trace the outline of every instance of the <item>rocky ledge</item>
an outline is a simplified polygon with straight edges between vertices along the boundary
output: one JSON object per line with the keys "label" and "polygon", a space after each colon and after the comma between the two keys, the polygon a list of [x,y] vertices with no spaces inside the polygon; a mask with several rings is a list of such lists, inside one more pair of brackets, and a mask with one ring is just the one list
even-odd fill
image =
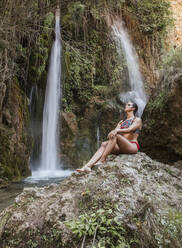
{"label": "rocky ledge", "polygon": [[175,248],[182,247],[182,175],[182,171],[176,168],[152,160],[142,152],[135,155],[130,155],[110,156],[106,164],[95,168],[88,174],[82,175],[74,173],[62,183],[57,185],[53,184],[43,188],[26,188],[16,199],[15,203],[3,211],[0,215],[0,229],[1,241],[0,243],[2,248],[9,247],[48,247],[52,248],[61,247],[67,248],[72,247],[116,247],[114,248],[129,247],[139,248],[146,247],[168,247]]}

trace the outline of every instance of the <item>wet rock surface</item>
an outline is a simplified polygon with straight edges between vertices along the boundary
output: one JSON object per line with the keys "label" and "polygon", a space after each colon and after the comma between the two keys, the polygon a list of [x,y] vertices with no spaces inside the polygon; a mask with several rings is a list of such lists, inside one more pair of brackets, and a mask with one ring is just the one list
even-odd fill
{"label": "wet rock surface", "polygon": [[[106,164],[98,167],[93,168],[92,172],[88,174],[80,174],[74,173],[62,183],[58,185],[53,184],[43,188],[27,188],[16,198],[16,202],[5,210],[0,215],[0,234],[2,247],[32,247],[32,242],[38,247],[81,247],[82,239],[78,239],[65,224],[66,220],[78,219],[81,214],[86,213],[91,215],[99,209],[113,208],[114,216],[118,218],[120,224],[126,231],[126,238],[133,237],[138,240],[131,247],[181,247],[182,242],[180,234],[179,224],[176,216],[181,216],[182,208],[182,171],[178,169],[162,163],[154,161],[143,153],[138,153],[135,155],[128,155],[110,156]],[[91,237],[88,234],[85,243],[85,247],[92,247]],[[163,245],[165,238],[168,246]],[[171,224],[174,228],[167,230]],[[99,242],[96,235],[96,243]],[[112,247],[107,245],[104,247]]]}

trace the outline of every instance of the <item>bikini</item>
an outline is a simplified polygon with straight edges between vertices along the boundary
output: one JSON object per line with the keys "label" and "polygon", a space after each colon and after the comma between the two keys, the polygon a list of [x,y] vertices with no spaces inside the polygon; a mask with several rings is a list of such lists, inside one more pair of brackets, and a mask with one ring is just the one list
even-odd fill
{"label": "bikini", "polygon": [[[128,120],[123,121],[121,124],[120,129],[122,129],[129,128],[133,123],[136,117],[133,118]],[[137,141],[130,141],[128,142],[133,143],[137,145],[138,151],[140,148],[140,147]],[[140,131],[140,129],[136,129],[134,132],[134,133],[139,134],[140,134],[141,129]]]}

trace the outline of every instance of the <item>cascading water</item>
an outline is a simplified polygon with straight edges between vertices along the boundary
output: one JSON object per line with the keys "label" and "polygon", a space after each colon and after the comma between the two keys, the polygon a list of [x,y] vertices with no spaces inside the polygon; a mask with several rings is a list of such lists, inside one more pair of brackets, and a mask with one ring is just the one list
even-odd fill
{"label": "cascading water", "polygon": [[96,130],[97,144],[97,148],[101,147],[100,146],[100,129],[98,125]]}
{"label": "cascading water", "polygon": [[43,130],[42,141],[41,164],[41,170],[49,170],[53,171],[57,169],[59,163],[58,154],[58,134],[59,130],[58,123],[59,118],[60,96],[61,95],[60,88],[61,64],[61,53],[60,30],[60,16],[56,13],[56,22],[55,31],[56,37],[52,47],[51,54],[50,65],[48,75],[46,90],[45,96],[45,100],[43,114]]}
{"label": "cascading water", "polygon": [[58,144],[59,140],[59,125],[60,121],[59,118],[59,114],[61,99],[61,84],[60,86],[61,78],[61,45],[60,22],[60,17],[59,10],[57,10],[56,13],[55,35],[55,40],[52,47],[51,54],[50,62],[47,81],[43,114],[42,140],[42,145],[40,165],[38,169],[32,171],[32,176],[26,180],[31,182],[32,178],[36,180],[45,179],[59,177],[64,177],[70,175],[71,171],[69,170],[63,170],[62,171],[58,153],[59,153]]}
{"label": "cascading water", "polygon": [[131,42],[128,34],[124,26],[122,21],[115,20],[113,23],[112,27],[113,35],[116,45],[118,54],[122,57],[123,53],[125,58],[128,69],[129,79],[129,86],[130,90],[120,94],[120,97],[121,101],[126,102],[130,100],[132,100],[136,102],[138,106],[138,115],[141,116],[145,107],[147,100],[146,94],[144,89],[142,77],[139,69],[139,65],[137,55],[135,50]]}

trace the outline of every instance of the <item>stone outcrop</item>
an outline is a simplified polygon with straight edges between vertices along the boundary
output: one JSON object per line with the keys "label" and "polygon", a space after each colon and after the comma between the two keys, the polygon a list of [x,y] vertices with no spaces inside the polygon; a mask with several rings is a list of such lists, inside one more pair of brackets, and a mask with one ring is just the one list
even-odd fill
{"label": "stone outcrop", "polygon": [[[103,237],[103,232],[107,226],[114,228],[113,223],[122,229],[120,236],[114,241],[116,245],[122,237],[123,245],[130,244],[128,247],[143,248],[158,247],[180,248],[182,243],[181,237],[182,187],[182,172],[178,169],[152,160],[142,152],[135,155],[131,155],[109,156],[106,164],[93,169],[91,173],[84,175],[74,173],[60,184],[53,184],[44,188],[25,188],[22,194],[17,197],[14,204],[3,211],[0,215],[0,226],[1,248],[10,247],[45,247],[49,248],[54,247],[80,247],[84,242],[84,247],[91,247],[94,241],[95,247],[102,241],[110,237],[110,242],[114,234],[107,229]],[[86,227],[87,221],[83,222],[79,228],[83,231],[79,237],[71,231],[67,224],[72,219],[72,229],[76,230],[77,226],[74,226],[74,221],[83,219],[87,215],[90,222],[90,227]],[[92,226],[92,216],[102,217],[105,218],[105,213],[109,213],[108,218],[112,221],[108,224],[103,220]],[[94,227],[94,232],[89,229]],[[112,247],[108,245],[103,247]],[[86,233],[84,236],[84,229]]]}
{"label": "stone outcrop", "polygon": [[142,150],[152,157],[154,159],[168,163],[176,163],[182,166],[181,159],[182,161],[182,127],[181,123],[182,115],[182,82],[181,57],[181,50],[175,52],[171,60],[169,65],[163,71],[159,85],[151,97],[146,107],[142,117],[143,119],[143,130],[140,139]]}
{"label": "stone outcrop", "polygon": [[13,81],[6,84],[2,84],[0,88],[0,94],[1,98],[0,109],[1,116],[0,123],[0,174],[1,182],[4,182],[8,180],[20,180],[21,176],[26,176],[30,174],[29,163],[30,152],[31,146],[31,141],[27,134],[26,129],[26,125],[28,120],[26,97],[22,93],[20,89],[16,80]]}

